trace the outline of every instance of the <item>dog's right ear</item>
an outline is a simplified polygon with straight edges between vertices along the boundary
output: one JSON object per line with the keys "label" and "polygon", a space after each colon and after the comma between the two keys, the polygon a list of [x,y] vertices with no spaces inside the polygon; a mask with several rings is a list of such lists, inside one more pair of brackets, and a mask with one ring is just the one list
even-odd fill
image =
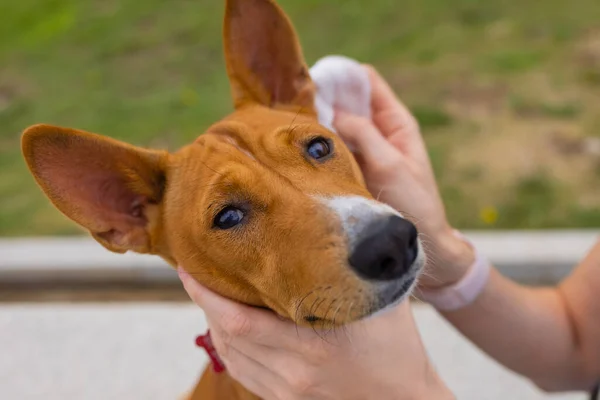
{"label": "dog's right ear", "polygon": [[315,87],[310,77],[295,30],[285,13],[278,7],[274,0],[226,0],[226,7],[224,25],[224,46],[227,70],[236,109],[252,103],[274,108],[297,109],[304,113],[315,115],[314,105]]}
{"label": "dog's right ear", "polygon": [[22,150],[28,166],[40,187],[58,209],[68,217],[90,231],[95,239],[110,250],[121,253],[131,250],[141,253],[154,253],[160,222],[160,206],[165,188],[165,178],[168,153],[139,148],[105,137],[81,131],[47,125],[36,125],[25,130],[22,139]]}

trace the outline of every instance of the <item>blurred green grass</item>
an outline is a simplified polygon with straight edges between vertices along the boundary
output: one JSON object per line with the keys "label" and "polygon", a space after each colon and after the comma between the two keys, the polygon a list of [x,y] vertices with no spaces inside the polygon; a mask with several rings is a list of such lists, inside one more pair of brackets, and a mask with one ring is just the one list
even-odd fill
{"label": "blurred green grass", "polygon": [[[470,0],[371,0],[279,0],[297,28],[309,63],[327,54],[344,54],[377,66],[420,120],[451,221],[460,228],[600,227],[600,157],[596,149],[600,134],[600,4],[597,0],[492,0],[485,2]],[[70,126],[101,133],[139,145],[174,149],[192,140],[209,125],[232,110],[221,50],[222,1],[199,0],[141,1],[125,0],[0,0],[0,236],[70,234],[81,232],[49,204],[34,183],[21,158],[19,146],[20,132],[29,125],[41,122]]]}

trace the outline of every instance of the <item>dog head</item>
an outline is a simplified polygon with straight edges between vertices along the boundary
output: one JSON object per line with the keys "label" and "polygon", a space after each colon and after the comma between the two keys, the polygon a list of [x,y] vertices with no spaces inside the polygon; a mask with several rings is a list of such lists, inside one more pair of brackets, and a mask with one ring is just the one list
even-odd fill
{"label": "dog head", "polygon": [[144,149],[91,133],[47,125],[34,125],[23,132],[22,147],[26,162],[40,187],[59,210],[89,231],[98,242],[113,252],[132,251],[159,255],[172,265],[180,265],[206,287],[237,301],[268,308],[301,324],[339,325],[363,318],[407,296],[425,260],[414,226],[393,209],[372,199],[364,184],[359,167],[341,139],[318,123],[313,103],[315,91],[295,33],[287,17],[272,0],[228,0],[226,6],[224,29],[225,57],[236,111],[213,125],[193,143],[174,153]]}

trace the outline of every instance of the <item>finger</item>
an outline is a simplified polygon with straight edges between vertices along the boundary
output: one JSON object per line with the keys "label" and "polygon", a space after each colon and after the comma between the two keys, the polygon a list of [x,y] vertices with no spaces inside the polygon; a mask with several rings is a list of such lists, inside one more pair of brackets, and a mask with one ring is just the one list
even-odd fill
{"label": "finger", "polygon": [[270,347],[293,349],[298,338],[295,325],[290,321],[281,321],[274,313],[241,304],[222,297],[199,284],[196,280],[180,268],[179,275],[185,289],[193,301],[203,309],[208,319],[212,321],[218,329],[233,340],[241,338],[250,342]]}
{"label": "finger", "polygon": [[273,399],[277,399],[276,394],[276,388],[281,388],[284,384],[283,380],[261,364],[243,354],[233,347],[229,352],[227,357],[223,358],[223,361],[227,370],[228,374],[238,381],[247,389],[262,399],[268,400]]}
{"label": "finger", "polygon": [[380,132],[368,119],[340,111],[335,114],[334,126],[344,141],[348,143],[359,153],[367,166],[373,167],[384,162],[397,162],[402,158],[402,154],[396,149],[384,138]]}
{"label": "finger", "polygon": [[407,155],[416,159],[423,163],[428,164],[428,157],[424,142],[420,132],[419,124],[417,120],[401,100],[397,97],[395,93],[383,77],[379,74],[375,68],[369,65],[364,65],[368,73],[372,88],[372,98],[371,103],[373,115],[373,122],[376,126],[388,140]]}
{"label": "finger", "polygon": [[[372,96],[371,101],[371,105],[374,115],[382,113],[389,115],[395,115],[396,123],[400,123],[404,126],[417,126],[417,122],[413,115],[398,97],[386,81],[372,65],[363,65],[367,71],[371,84]],[[391,129],[385,129],[384,134],[390,133]]]}
{"label": "finger", "polygon": [[207,323],[210,330],[213,343],[215,348],[220,356],[226,359],[230,357],[231,352],[238,352],[266,367],[272,364],[272,359],[275,358],[278,352],[290,353],[283,349],[276,349],[245,338],[237,338],[232,336],[225,332],[218,322],[214,322],[209,318],[207,318]]}
{"label": "finger", "polygon": [[[237,374],[243,377],[261,393],[267,388],[276,396],[261,398],[272,399],[289,398],[290,394],[296,394],[295,399],[313,398],[307,396],[306,389],[315,386],[319,376],[314,367],[309,366],[311,358],[306,358],[302,353],[298,355],[285,352],[279,352],[271,350],[272,354],[267,357],[262,356],[258,358],[247,354],[240,348],[234,347],[227,350],[229,356],[227,361],[223,360],[228,368],[233,368],[233,377]],[[217,335],[213,340],[218,351],[222,344]]]}
{"label": "finger", "polygon": [[376,151],[380,151],[389,147],[387,140],[382,135],[380,131],[366,118],[339,110],[336,111],[333,123],[340,136],[344,141],[364,155]]}

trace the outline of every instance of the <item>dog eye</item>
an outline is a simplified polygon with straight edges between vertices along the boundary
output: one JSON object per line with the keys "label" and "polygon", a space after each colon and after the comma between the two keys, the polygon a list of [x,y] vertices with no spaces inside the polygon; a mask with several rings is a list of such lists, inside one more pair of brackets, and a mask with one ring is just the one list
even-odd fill
{"label": "dog eye", "polygon": [[214,220],[214,225],[220,229],[229,229],[239,224],[243,220],[244,216],[243,211],[237,208],[229,206],[220,211],[217,215]]}
{"label": "dog eye", "polygon": [[318,160],[323,158],[331,154],[331,148],[330,144],[326,139],[322,138],[316,138],[309,142],[307,146],[307,153],[312,159]]}

